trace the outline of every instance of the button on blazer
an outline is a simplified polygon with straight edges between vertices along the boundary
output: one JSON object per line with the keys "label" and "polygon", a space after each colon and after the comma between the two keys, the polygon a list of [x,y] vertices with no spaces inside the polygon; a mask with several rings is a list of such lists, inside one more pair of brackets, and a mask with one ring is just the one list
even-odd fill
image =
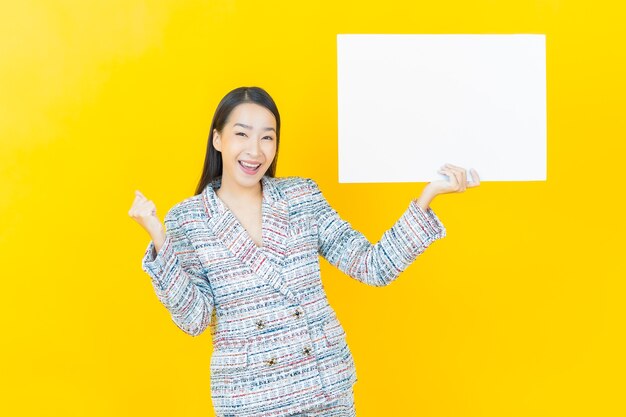
{"label": "button on blazer", "polygon": [[207,185],[203,191],[174,205],[165,215],[165,241],[157,254],[151,240],[142,259],[142,269],[149,275],[158,299],[168,310],[174,323],[186,333],[196,337],[210,326],[214,348],[210,361],[211,397],[216,415],[242,417],[285,416],[324,404],[351,389],[357,378],[353,357],[346,340],[346,334],[327,298],[320,277],[319,255],[349,276],[370,286],[385,286],[394,281],[432,242],[445,236],[445,228],[430,207],[424,212],[413,199],[406,210],[390,229],[374,244],[342,218],[328,203],[314,180],[297,176],[279,178],[264,176],[262,180],[262,247],[258,247],[238,220],[215,193],[221,184],[221,177]]}

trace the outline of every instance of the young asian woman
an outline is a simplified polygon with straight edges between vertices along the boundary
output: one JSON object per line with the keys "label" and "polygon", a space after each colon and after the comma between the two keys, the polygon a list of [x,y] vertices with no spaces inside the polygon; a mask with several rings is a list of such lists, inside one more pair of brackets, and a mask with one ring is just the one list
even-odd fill
{"label": "young asian woman", "polygon": [[374,244],[342,218],[327,201],[315,180],[303,177],[275,177],[280,135],[280,117],[275,101],[260,87],[240,87],[229,92],[220,102],[213,117],[202,174],[195,195],[176,204],[166,213],[163,226],[157,216],[155,204],[138,191],[128,214],[152,236],[142,260],[142,269],[149,275],[158,299],[169,310],[174,324],[193,337],[211,328],[213,351],[210,363],[212,403],[217,416],[257,417],[304,416],[346,417],[356,415],[352,388],[357,380],[355,364],[344,330],[326,296],[320,277],[319,255],[349,276],[371,286],[385,286],[394,281],[432,242],[446,236],[445,228],[428,204],[438,195],[463,191],[479,185],[478,173],[472,169],[472,181],[467,181],[466,169],[448,164],[439,170],[449,179],[429,183],[391,228]]}

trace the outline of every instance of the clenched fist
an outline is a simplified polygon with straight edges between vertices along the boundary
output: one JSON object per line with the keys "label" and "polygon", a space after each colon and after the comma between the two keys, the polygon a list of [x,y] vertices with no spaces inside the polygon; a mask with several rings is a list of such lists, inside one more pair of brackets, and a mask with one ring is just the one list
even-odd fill
{"label": "clenched fist", "polygon": [[139,190],[135,190],[135,198],[129,211],[128,214],[148,232],[155,243],[156,249],[158,251],[165,236],[165,232],[164,227],[156,214],[156,207],[154,203],[146,198]]}

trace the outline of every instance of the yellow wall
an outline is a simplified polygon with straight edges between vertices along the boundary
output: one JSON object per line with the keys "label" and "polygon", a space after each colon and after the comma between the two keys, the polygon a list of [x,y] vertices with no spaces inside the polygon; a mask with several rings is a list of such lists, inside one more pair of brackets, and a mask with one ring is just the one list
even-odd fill
{"label": "yellow wall", "polygon": [[299,175],[315,178],[339,213],[375,243],[426,184],[337,184],[337,133],[336,33],[545,33],[547,42],[548,136],[548,182],[492,182],[463,194],[438,196],[431,205],[447,227],[448,237],[433,244],[396,282],[385,288],[366,287],[323,262],[323,280],[328,296],[346,329],[357,367],[356,401],[358,416],[625,416],[624,398],[624,207],[619,201],[624,185],[625,93],[624,11],[620,1],[387,1],[383,2],[161,1],[17,1],[0,3],[0,251],[2,255],[0,385],[0,414],[8,416],[212,416],[209,387],[210,333],[193,338],[178,330],[157,298],[139,263],[150,237],[126,215],[137,188],[155,201],[161,216],[175,203],[193,194],[201,170],[209,126],[217,103],[232,87],[260,85],[273,95],[284,118],[278,176]]}

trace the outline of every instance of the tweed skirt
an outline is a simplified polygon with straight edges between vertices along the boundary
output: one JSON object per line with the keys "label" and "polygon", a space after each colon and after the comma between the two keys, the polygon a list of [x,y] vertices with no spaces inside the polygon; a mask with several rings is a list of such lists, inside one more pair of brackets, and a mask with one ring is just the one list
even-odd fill
{"label": "tweed skirt", "polygon": [[335,400],[328,404],[298,413],[290,415],[290,417],[356,417],[353,387],[352,389],[343,394]]}

